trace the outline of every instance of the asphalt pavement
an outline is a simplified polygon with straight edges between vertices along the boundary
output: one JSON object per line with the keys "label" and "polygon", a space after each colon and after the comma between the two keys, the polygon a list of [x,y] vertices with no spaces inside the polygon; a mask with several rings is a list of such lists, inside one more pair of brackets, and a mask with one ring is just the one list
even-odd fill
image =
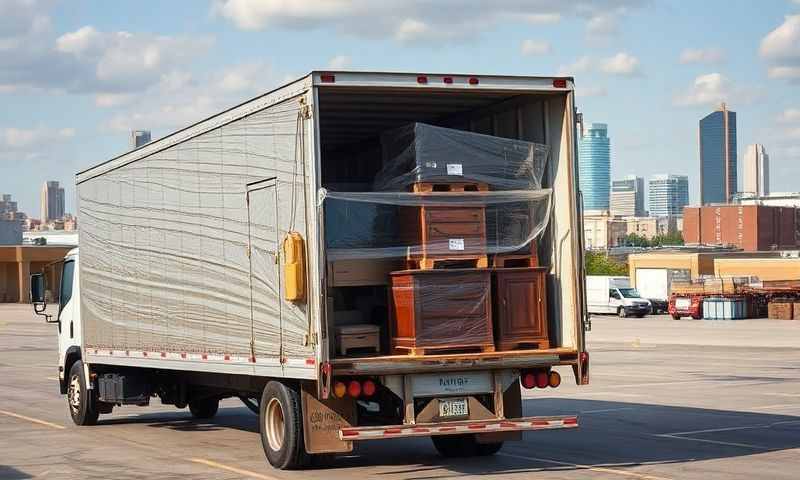
{"label": "asphalt pavement", "polygon": [[387,480],[477,477],[492,479],[797,479],[800,472],[800,323],[763,320],[737,321],[675,321],[663,315],[639,320],[596,317],[589,338],[591,361],[591,386],[576,387],[570,369],[561,370],[564,381],[560,388],[526,392],[525,415],[580,414],[580,429],[527,433],[523,442],[508,443],[496,457],[452,460],[439,457],[427,438],[364,442],[350,455],[329,459],[307,472],[274,471],[265,461],[259,440],[257,418],[235,400],[224,401],[219,415],[209,422],[194,421],[187,411],[168,406],[118,408],[94,427],[75,427],[69,418],[65,400],[57,391],[55,326],[44,324],[27,305],[1,305],[0,310],[0,479],[54,478],[153,479],[189,478],[324,479],[382,478]]}

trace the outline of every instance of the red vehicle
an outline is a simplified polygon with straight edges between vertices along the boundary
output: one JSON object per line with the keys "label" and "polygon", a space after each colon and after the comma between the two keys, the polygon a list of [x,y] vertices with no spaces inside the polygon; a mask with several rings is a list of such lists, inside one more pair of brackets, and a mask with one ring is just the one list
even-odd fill
{"label": "red vehicle", "polygon": [[703,310],[702,306],[704,295],[700,295],[696,294],[692,295],[688,294],[672,294],[669,302],[668,313],[676,320],[688,316],[694,319],[703,319]]}

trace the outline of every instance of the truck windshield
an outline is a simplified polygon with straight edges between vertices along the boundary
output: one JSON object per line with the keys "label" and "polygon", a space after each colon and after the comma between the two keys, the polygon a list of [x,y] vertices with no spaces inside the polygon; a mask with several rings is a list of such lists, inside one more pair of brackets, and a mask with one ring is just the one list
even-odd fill
{"label": "truck windshield", "polygon": [[618,289],[624,298],[641,298],[639,292],[634,288],[620,288]]}

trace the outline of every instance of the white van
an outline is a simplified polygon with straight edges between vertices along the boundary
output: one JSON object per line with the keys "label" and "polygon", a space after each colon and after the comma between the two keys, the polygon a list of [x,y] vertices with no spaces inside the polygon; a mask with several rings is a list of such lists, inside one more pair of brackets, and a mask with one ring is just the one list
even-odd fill
{"label": "white van", "polygon": [[651,302],[641,297],[638,291],[630,286],[629,277],[595,276],[587,276],[587,296],[588,312],[593,313],[603,313],[616,314],[621,317],[633,316],[642,317],[651,312]]}

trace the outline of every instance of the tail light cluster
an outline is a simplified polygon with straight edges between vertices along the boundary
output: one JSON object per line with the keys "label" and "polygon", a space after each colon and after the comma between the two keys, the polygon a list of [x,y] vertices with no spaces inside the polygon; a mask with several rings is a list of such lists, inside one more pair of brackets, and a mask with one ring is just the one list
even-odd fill
{"label": "tail light cluster", "polygon": [[536,369],[534,370],[526,370],[521,373],[520,380],[523,387],[527,389],[540,388],[547,388],[548,386],[554,388],[559,386],[561,382],[561,378],[558,372],[547,369]]}
{"label": "tail light cluster", "polygon": [[373,379],[350,379],[348,380],[337,380],[334,384],[333,393],[336,398],[342,398],[346,396],[353,398],[368,398],[373,396],[377,389],[377,385]]}

